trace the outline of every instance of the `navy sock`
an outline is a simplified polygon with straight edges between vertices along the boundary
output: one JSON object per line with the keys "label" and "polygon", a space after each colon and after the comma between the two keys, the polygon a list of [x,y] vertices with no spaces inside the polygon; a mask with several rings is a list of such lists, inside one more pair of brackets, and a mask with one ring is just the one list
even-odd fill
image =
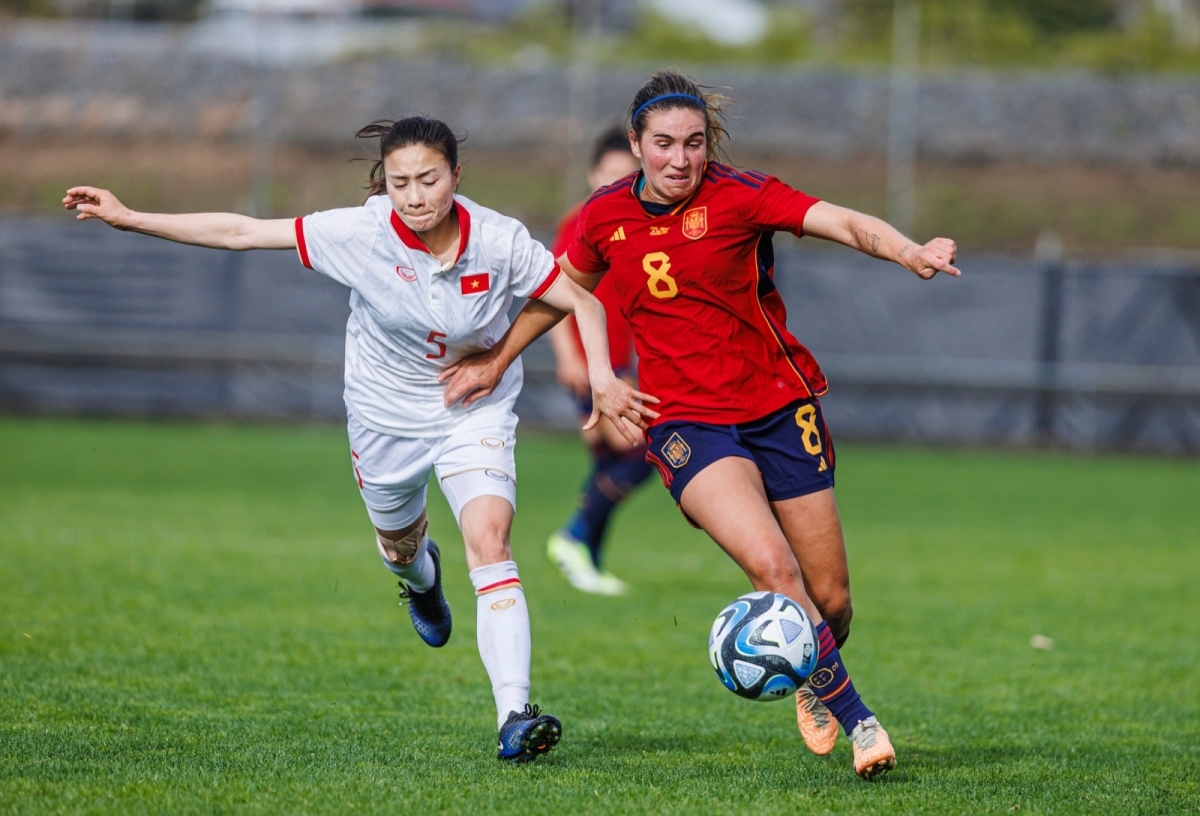
{"label": "navy sock", "polygon": [[839,722],[847,735],[863,720],[874,715],[860,699],[848,674],[827,623],[823,621],[816,626],[819,648],[819,657],[816,669],[809,679],[810,688]]}
{"label": "navy sock", "polygon": [[578,510],[566,526],[567,534],[588,546],[594,564],[599,567],[604,538],[612,511],[635,488],[651,474],[652,466],[646,461],[644,447],[618,456],[605,447],[593,451],[593,469],[583,487]]}

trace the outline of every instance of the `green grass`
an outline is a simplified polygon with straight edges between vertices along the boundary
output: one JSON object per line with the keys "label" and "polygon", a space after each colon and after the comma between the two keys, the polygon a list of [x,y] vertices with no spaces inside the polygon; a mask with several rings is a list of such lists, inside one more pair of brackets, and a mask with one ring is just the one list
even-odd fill
{"label": "green grass", "polygon": [[[636,586],[628,598],[602,599],[573,593],[546,563],[540,545],[570,507],[585,455],[573,438],[524,434],[518,448],[522,481],[514,541],[534,627],[534,699],[565,721],[560,749],[533,766],[510,768],[495,761],[492,699],[475,648],[472,594],[451,515],[433,490],[432,525],[446,555],[447,593],[458,618],[451,643],[436,653],[418,642],[377,555],[352,481],[341,428],[116,423],[7,419],[0,422],[0,813],[672,813],[1179,813],[1200,811],[1200,690],[1200,551],[1197,531],[1200,463],[1190,461],[841,446],[838,492],[848,535],[857,614],[846,656],[859,688],[892,732],[901,762],[892,775],[869,785],[853,775],[846,741],[827,759],[807,755],[795,730],[791,705],[745,703],[723,689],[706,663],[706,632],[718,609],[748,587],[738,571],[707,539],[684,523],[659,484],[639,492],[618,520],[610,567]],[[1052,652],[1030,648],[1034,633],[1056,639]]]}

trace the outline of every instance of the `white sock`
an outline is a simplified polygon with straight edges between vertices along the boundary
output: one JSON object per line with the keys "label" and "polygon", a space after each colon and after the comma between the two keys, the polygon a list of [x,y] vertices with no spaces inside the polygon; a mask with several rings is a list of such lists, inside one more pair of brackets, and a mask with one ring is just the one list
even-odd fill
{"label": "white sock", "polygon": [[396,575],[403,579],[410,589],[421,593],[432,587],[435,579],[435,568],[432,556],[428,552],[429,539],[427,535],[419,547],[416,555],[411,563],[407,565],[399,565],[389,560],[377,535],[377,548],[386,567]]}
{"label": "white sock", "polygon": [[477,640],[480,656],[491,681],[497,710],[498,727],[503,724],[511,711],[523,711],[529,700],[531,641],[528,609],[515,562],[505,561],[472,570],[469,575],[477,595]]}

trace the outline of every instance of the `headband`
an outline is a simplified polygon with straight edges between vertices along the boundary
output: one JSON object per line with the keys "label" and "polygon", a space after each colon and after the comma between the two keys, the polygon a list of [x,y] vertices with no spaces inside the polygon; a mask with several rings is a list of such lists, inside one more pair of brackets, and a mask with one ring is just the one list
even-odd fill
{"label": "headband", "polygon": [[635,122],[639,115],[649,106],[660,101],[671,98],[684,98],[695,102],[703,108],[707,108],[706,104],[702,98],[688,93],[667,93],[655,97],[644,103],[636,109],[631,119],[631,123]]}

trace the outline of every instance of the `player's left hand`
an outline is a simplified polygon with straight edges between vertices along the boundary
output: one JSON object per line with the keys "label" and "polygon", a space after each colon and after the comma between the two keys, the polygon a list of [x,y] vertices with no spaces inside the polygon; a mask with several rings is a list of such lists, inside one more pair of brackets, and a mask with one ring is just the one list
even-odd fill
{"label": "player's left hand", "polygon": [[945,238],[935,238],[920,248],[909,264],[905,264],[917,275],[924,280],[932,279],[939,271],[957,278],[962,273],[953,265],[956,260],[957,247],[953,240]]}
{"label": "player's left hand", "polygon": [[438,381],[447,385],[444,394],[444,404],[448,409],[461,400],[464,408],[490,395],[500,383],[504,373],[494,353],[489,350],[465,357],[451,364],[438,375]]}
{"label": "player's left hand", "polygon": [[658,398],[636,390],[610,372],[607,376],[592,378],[593,411],[582,430],[586,431],[596,426],[601,415],[607,417],[631,445],[638,445],[642,440],[642,433],[652,420],[659,418],[659,414],[644,403],[659,403]]}

